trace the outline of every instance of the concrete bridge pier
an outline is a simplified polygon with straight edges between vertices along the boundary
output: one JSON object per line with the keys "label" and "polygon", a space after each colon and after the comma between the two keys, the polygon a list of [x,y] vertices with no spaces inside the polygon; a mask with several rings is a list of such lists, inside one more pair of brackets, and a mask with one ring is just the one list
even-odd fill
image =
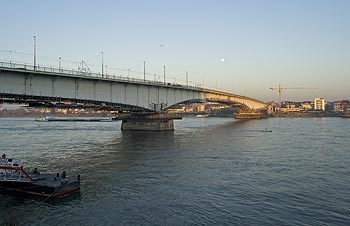
{"label": "concrete bridge pier", "polygon": [[174,130],[174,127],[173,118],[167,115],[161,114],[157,114],[155,115],[149,115],[131,116],[122,119],[122,121],[121,130],[128,131],[169,131]]}

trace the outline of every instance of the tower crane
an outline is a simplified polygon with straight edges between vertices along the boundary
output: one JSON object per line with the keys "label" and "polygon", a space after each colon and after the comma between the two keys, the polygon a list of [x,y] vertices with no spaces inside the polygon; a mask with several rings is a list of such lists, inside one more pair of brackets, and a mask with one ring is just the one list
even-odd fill
{"label": "tower crane", "polygon": [[308,88],[298,87],[288,88],[284,88],[283,86],[283,89],[279,83],[279,86],[277,87],[271,87],[270,89],[274,91],[275,90],[277,90],[279,95],[279,108],[280,106],[279,112],[281,112],[281,106],[282,98],[281,100],[282,96],[281,98],[282,94],[282,91],[288,89],[315,89],[313,88]]}

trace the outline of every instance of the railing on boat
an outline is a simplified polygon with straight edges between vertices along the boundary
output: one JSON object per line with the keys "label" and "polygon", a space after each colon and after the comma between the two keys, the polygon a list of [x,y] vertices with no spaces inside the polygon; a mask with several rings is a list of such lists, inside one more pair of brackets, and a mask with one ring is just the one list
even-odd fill
{"label": "railing on boat", "polygon": [[0,181],[21,181],[22,178],[26,178],[30,180],[31,181],[33,180],[31,176],[25,171],[24,171],[21,161],[10,158],[0,158]]}

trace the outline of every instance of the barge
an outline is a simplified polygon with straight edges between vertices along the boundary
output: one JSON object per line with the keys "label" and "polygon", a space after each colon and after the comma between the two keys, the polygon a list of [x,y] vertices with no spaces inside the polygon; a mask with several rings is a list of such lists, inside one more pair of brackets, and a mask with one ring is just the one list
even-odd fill
{"label": "barge", "polygon": [[8,191],[14,193],[37,196],[43,197],[48,199],[51,198],[55,198],[67,196],[80,191],[80,175],[78,175],[76,179],[66,178],[65,170],[60,176],[58,172],[56,175],[48,174],[41,174],[36,167],[32,172],[29,173],[25,171],[20,161],[11,158],[7,158],[4,154],[0,160],[0,190],[4,191]]}
{"label": "barge", "polygon": [[61,117],[43,116],[45,117],[40,117],[35,119],[35,121],[40,122],[111,122],[114,120],[110,117]]}

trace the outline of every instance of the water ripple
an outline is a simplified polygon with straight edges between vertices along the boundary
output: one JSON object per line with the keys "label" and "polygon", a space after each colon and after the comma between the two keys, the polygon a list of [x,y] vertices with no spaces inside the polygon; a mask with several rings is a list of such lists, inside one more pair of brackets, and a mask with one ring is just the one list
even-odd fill
{"label": "water ripple", "polygon": [[[154,133],[140,132],[120,132],[120,122],[110,123],[38,123],[31,119],[0,119],[1,151],[11,156],[23,159],[25,164],[38,166],[42,171],[59,172],[66,170],[69,177],[80,173],[82,186],[80,195],[61,202],[44,203],[29,199],[22,199],[7,195],[0,196],[0,216],[10,216],[20,225],[129,225],[347,225],[350,220],[350,153],[347,149],[350,145],[350,121],[334,118],[282,119],[274,118],[263,120],[239,121],[232,119],[209,118],[204,120],[186,119],[175,122],[175,132]],[[261,133],[265,128],[272,129],[272,133]]]}

